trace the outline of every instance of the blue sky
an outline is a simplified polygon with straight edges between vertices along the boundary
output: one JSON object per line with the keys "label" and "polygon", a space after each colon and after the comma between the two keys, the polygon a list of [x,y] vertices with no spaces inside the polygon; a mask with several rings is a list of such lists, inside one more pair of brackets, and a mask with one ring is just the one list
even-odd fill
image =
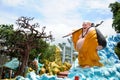
{"label": "blue sky", "polygon": [[[67,42],[67,38],[61,38],[66,34],[67,34],[73,30],[76,29],[81,28],[82,21],[83,22],[87,20],[96,23],[98,23],[103,20],[105,22],[100,26],[98,27],[105,36],[108,35],[108,36],[116,33],[113,28],[112,30],[112,13],[110,10],[109,5],[110,3],[114,3],[116,1],[120,2],[120,0],[0,0],[0,24],[14,24],[18,17],[24,16],[31,17],[35,17],[34,22],[38,22],[42,28],[42,26],[46,26],[46,30],[47,32],[52,31],[52,33],[55,38],[55,44],[63,42]],[[15,27],[17,26],[16,24]],[[39,28],[38,30],[40,30]]]}

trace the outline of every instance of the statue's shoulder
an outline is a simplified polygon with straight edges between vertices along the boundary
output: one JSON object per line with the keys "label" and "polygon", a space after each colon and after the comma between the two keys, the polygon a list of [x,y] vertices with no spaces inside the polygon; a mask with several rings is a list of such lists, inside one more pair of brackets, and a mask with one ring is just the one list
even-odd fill
{"label": "statue's shoulder", "polygon": [[82,29],[84,28],[80,28],[80,29],[74,31],[72,34],[73,35],[77,34],[81,34],[82,33]]}

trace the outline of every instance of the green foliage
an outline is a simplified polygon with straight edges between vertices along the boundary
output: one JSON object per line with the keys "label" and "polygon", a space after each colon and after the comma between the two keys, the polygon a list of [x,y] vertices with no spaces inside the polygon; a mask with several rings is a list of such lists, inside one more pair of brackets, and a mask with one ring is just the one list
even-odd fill
{"label": "green foliage", "polygon": [[[8,48],[9,48],[14,45],[13,43],[15,42],[13,38],[15,32],[13,28],[13,25],[12,24],[10,25],[5,24],[7,25],[3,24],[1,24],[0,27],[0,39],[4,41],[5,44],[3,45],[6,46]],[[19,56],[17,51],[13,51],[15,52],[8,52],[10,53],[6,55],[8,55],[12,58],[13,57],[18,57]]]}
{"label": "green foliage", "polygon": [[7,25],[1,24],[0,27],[0,39],[5,39],[3,40],[9,41],[12,36],[14,32],[13,27],[13,25]]}
{"label": "green foliage", "polygon": [[115,48],[114,47],[115,52],[119,58],[120,60],[120,42],[118,42]]}
{"label": "green foliage", "polygon": [[39,45],[38,43],[39,47],[40,48],[37,48],[38,51],[42,53],[43,53],[47,50],[50,45],[45,41],[43,39],[39,39],[39,43],[38,41]]}
{"label": "green foliage", "polygon": [[36,49],[32,49],[29,56],[30,61],[34,60],[34,58],[36,58],[38,51]]}
{"label": "green foliage", "polygon": [[32,49],[29,56],[29,60],[31,61],[35,59],[38,55],[38,54],[42,53],[46,53],[44,52],[48,49],[49,45],[47,42],[41,39],[37,41],[37,42],[39,46],[36,48]]}
{"label": "green foliage", "polygon": [[120,3],[118,2],[114,2],[116,3],[112,3],[108,6],[110,7],[112,12],[113,12],[113,24],[112,25],[116,32],[119,33],[120,33]]}
{"label": "green foliage", "polygon": [[42,53],[41,57],[40,55],[40,60],[43,64],[44,60],[52,61],[50,62],[55,61],[55,59],[56,55],[55,57],[56,51],[56,46],[54,45],[52,45],[48,47],[44,53]]}

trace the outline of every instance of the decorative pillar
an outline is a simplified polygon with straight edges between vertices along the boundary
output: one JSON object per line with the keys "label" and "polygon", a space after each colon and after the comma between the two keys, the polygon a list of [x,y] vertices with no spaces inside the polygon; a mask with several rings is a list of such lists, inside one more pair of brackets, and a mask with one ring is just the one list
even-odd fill
{"label": "decorative pillar", "polygon": [[71,64],[73,61],[73,49],[74,51],[73,44],[71,39],[72,38],[68,39],[68,41],[70,44],[70,52],[71,60],[70,58],[71,62],[70,60]]}
{"label": "decorative pillar", "polygon": [[63,52],[62,60],[63,64],[65,61],[65,57],[66,47],[66,43],[61,44],[63,45],[63,50],[62,54]]}

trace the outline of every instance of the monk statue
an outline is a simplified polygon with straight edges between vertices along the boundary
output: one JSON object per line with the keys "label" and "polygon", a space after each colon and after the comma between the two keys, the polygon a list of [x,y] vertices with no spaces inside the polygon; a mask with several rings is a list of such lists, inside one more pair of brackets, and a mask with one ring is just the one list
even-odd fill
{"label": "monk statue", "polygon": [[102,46],[99,46],[98,43],[96,31],[94,27],[91,27],[91,23],[89,22],[83,22],[82,27],[82,29],[73,33],[72,34],[72,39],[74,44],[74,48],[79,52],[78,55],[78,61],[80,66],[83,67],[89,67],[98,66],[102,66],[102,63],[99,62],[100,58],[97,53],[97,50],[102,49]]}
{"label": "monk statue", "polygon": [[[95,29],[97,28],[93,27],[92,28],[92,23],[90,22],[83,22],[82,27],[82,28],[71,33],[72,35],[72,39],[74,46],[74,47],[78,53],[78,62],[79,66],[84,68],[88,67],[99,66],[99,67],[104,65],[103,64],[99,62],[100,58],[97,52],[97,51],[102,49],[106,46],[106,42],[105,38],[100,34],[99,36],[100,36],[99,38],[102,36],[103,39],[100,40],[98,44],[98,34],[101,32]],[[70,35],[69,33],[67,36]],[[103,43],[101,42],[100,41],[103,41]],[[100,43],[102,44],[99,44]]]}

